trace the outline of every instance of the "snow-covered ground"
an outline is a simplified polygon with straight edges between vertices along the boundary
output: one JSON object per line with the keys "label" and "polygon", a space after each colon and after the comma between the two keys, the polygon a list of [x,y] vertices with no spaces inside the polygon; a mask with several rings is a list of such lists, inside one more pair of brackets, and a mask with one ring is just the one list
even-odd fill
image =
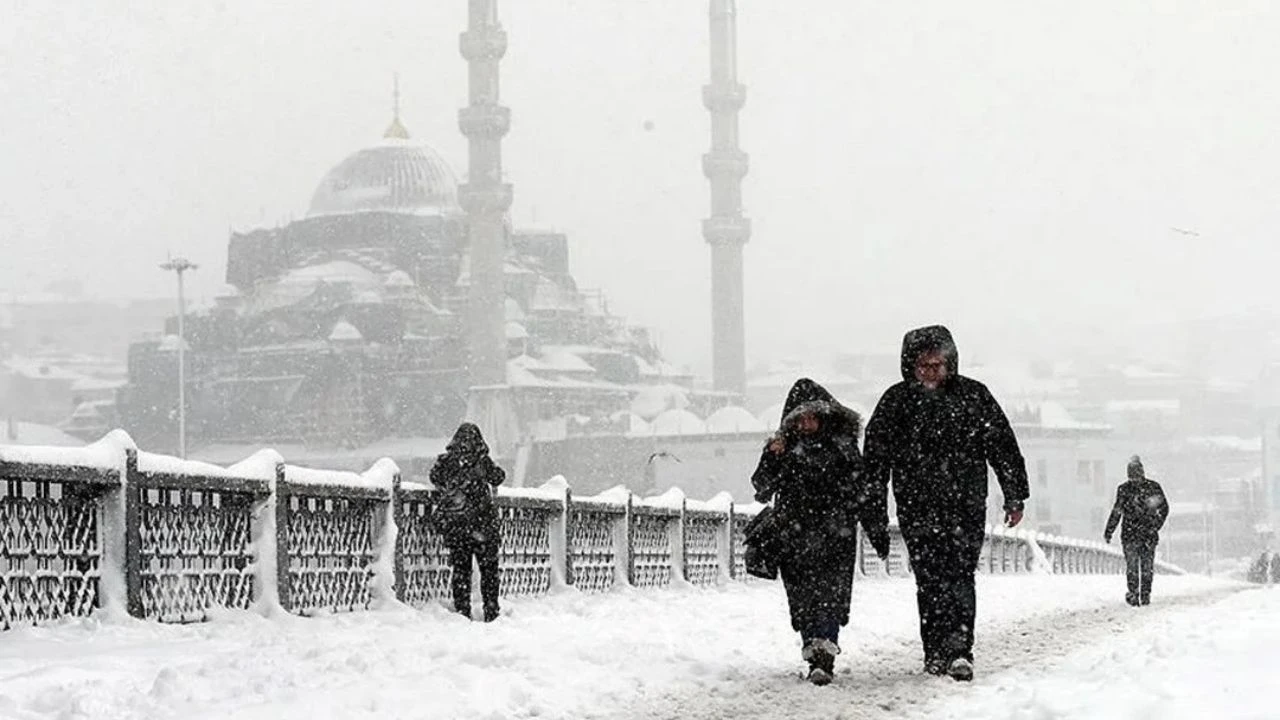
{"label": "snow-covered ground", "polygon": [[1124,607],[1122,578],[1094,576],[982,577],[979,584],[978,680],[967,686],[920,674],[913,584],[899,580],[869,580],[856,585],[854,619],[843,633],[835,685],[817,689],[802,680],[797,638],[790,632],[781,588],[774,584],[735,585],[713,590],[623,591],[591,598],[569,590],[546,598],[509,600],[498,623],[469,623],[435,606],[425,611],[393,610],[309,619],[233,613],[205,625],[169,626],[133,621],[80,621],[0,635],[0,718],[308,718],[582,718],[951,717],[955,718],[1274,717],[1262,674],[1280,658],[1280,593],[1192,577],[1158,578],[1151,608]]}

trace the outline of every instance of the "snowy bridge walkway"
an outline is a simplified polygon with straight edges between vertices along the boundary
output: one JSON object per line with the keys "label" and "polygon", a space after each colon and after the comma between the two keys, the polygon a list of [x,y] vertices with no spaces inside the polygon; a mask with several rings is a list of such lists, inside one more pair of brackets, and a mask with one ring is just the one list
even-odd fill
{"label": "snowy bridge walkway", "polygon": [[835,685],[815,689],[802,680],[797,641],[787,626],[784,598],[778,584],[737,584],[715,589],[621,590],[600,597],[564,591],[545,598],[507,600],[504,617],[494,624],[469,623],[435,605],[424,611],[393,610],[314,618],[229,613],[204,624],[177,626],[130,620],[74,619],[51,627],[18,629],[0,637],[0,718],[76,718],[533,718],[881,718],[898,717],[985,718],[1274,717],[1266,675],[1280,657],[1280,592],[1191,576],[1158,578],[1152,607],[1137,609],[1124,606],[1121,576],[984,576],[979,576],[978,678],[967,686],[920,673],[912,582],[901,580],[860,580],[855,587],[855,617],[843,635]]}

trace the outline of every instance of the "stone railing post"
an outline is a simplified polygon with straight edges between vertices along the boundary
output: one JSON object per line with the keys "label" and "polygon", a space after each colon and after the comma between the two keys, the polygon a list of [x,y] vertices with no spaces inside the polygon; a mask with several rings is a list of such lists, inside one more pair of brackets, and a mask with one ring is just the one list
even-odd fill
{"label": "stone railing post", "polygon": [[127,569],[128,544],[127,511],[129,492],[128,462],[130,449],[120,455],[118,483],[110,486],[95,498],[94,502],[98,504],[101,520],[97,529],[101,560],[101,582],[96,605],[110,614],[130,614]]}
{"label": "stone railing post", "polygon": [[133,448],[126,448],[126,468],[123,480],[123,486],[125,502],[124,513],[124,563],[127,613],[131,616],[141,619],[144,615],[142,595],[141,562],[141,528],[142,490],[138,480],[137,459],[137,450]]}
{"label": "stone railing post", "polygon": [[566,486],[563,495],[561,509],[556,515],[550,518],[548,542],[551,556],[552,585],[569,586],[573,585],[573,573],[571,551],[572,529],[572,490]]}
{"label": "stone railing post", "polygon": [[733,504],[730,500],[723,521],[720,525],[720,531],[717,544],[719,573],[718,578],[718,584],[724,584],[730,582],[733,578],[734,557],[733,510]]}
{"label": "stone railing post", "polygon": [[395,599],[399,602],[405,602],[407,589],[404,565],[404,557],[400,547],[400,534],[403,530],[398,526],[404,516],[403,512],[402,477],[401,472],[396,472],[394,476],[391,496],[389,501],[390,505],[389,517],[391,522],[396,524],[396,535],[391,551],[393,553],[392,568]]}
{"label": "stone railing post", "polygon": [[275,580],[279,605],[282,610],[287,613],[291,612],[293,607],[290,585],[288,546],[288,533],[291,497],[287,490],[284,461],[276,463],[274,496],[275,500],[275,542],[276,573]]}
{"label": "stone railing post", "polygon": [[373,570],[374,574],[370,584],[370,593],[373,604],[386,606],[398,601],[401,594],[399,588],[402,582],[403,572],[400,566],[397,538],[399,530],[397,525],[399,488],[401,480],[399,469],[392,474],[390,493],[385,502],[379,502],[379,511],[375,512],[370,525],[370,546],[374,552]]}
{"label": "stone railing post", "polygon": [[686,569],[686,537],[685,528],[687,508],[687,499],[682,497],[679,511],[674,523],[669,524],[668,528],[671,551],[671,576],[672,580],[688,581]]}
{"label": "stone railing post", "polygon": [[283,599],[280,568],[286,560],[280,559],[280,553],[284,551],[279,542],[278,523],[279,514],[278,503],[278,491],[283,475],[283,461],[277,460],[274,464],[274,477],[269,481],[267,494],[255,498],[250,516],[250,539],[255,552],[253,561],[255,566],[253,600],[258,612],[265,615],[272,615],[279,611]]}
{"label": "stone railing post", "polygon": [[621,552],[617,555],[619,566],[625,568],[626,584],[633,586],[635,582],[634,549],[635,540],[634,505],[634,494],[628,491],[626,501],[625,519],[622,530],[625,539],[621,546]]}

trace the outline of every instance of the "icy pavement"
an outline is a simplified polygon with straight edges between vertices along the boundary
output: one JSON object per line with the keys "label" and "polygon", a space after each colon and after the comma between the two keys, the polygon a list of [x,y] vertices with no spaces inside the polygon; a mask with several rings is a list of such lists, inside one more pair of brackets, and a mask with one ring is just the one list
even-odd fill
{"label": "icy pavement", "polygon": [[233,614],[202,625],[168,626],[133,621],[81,622],[0,634],[0,718],[116,719],[121,718],[585,718],[950,717],[1016,718],[1119,717],[1263,717],[1252,710],[1272,701],[1261,674],[1280,657],[1280,589],[1237,592],[1241,586],[1197,578],[1158,578],[1152,607],[1136,610],[1123,605],[1123,578],[1096,576],[979,577],[978,681],[965,686],[921,674],[912,583],[899,580],[859,581],[854,590],[854,619],[843,633],[835,685],[817,689],[802,681],[797,638],[789,630],[782,588],[772,583],[711,590],[623,591],[604,596],[583,596],[571,591],[544,598],[506,601],[506,615],[494,624],[469,623],[440,609],[375,612],[311,619]]}

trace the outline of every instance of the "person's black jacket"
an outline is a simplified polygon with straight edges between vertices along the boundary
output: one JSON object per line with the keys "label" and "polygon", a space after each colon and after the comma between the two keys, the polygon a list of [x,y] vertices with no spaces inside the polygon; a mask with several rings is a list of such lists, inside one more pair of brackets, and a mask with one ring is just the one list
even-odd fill
{"label": "person's black jacket", "polygon": [[[842,405],[827,390],[805,377],[794,384],[786,401],[779,429],[764,450],[752,479],[757,502],[774,501],[772,524],[775,533],[780,563],[820,561],[829,557],[839,560],[856,552],[856,527],[859,517],[863,465],[858,443],[862,420],[857,413]],[[796,422],[807,413],[818,418],[819,430],[809,436],[798,431]],[[882,542],[886,553],[888,537],[885,532]]]}
{"label": "person's black jacket", "polygon": [[438,489],[431,514],[438,530],[450,545],[469,540],[496,542],[499,538],[499,522],[497,508],[493,498],[493,488],[505,481],[505,472],[493,462],[479,428],[472,423],[464,423],[459,427],[444,454],[439,455],[430,473],[430,481]]}
{"label": "person's black jacket", "polygon": [[[866,507],[887,522],[887,487],[892,482],[898,517],[904,530],[926,528],[980,530],[985,522],[985,506],[988,493],[988,465],[994,470],[1002,491],[1006,511],[1020,511],[1029,495],[1025,462],[1008,418],[984,384],[959,374],[959,358],[950,332],[940,325],[913,330],[905,335],[900,359],[903,381],[890,387],[881,398],[868,425],[865,442],[868,496]],[[915,363],[923,353],[941,350],[947,359],[948,378],[938,390],[929,391],[914,378]]]}
{"label": "person's black jacket", "polygon": [[1166,519],[1169,511],[1167,499],[1160,484],[1153,480],[1143,477],[1127,480],[1118,486],[1115,503],[1104,532],[1104,539],[1109,543],[1118,524],[1123,520],[1121,535],[1122,544],[1157,544],[1158,534]]}

